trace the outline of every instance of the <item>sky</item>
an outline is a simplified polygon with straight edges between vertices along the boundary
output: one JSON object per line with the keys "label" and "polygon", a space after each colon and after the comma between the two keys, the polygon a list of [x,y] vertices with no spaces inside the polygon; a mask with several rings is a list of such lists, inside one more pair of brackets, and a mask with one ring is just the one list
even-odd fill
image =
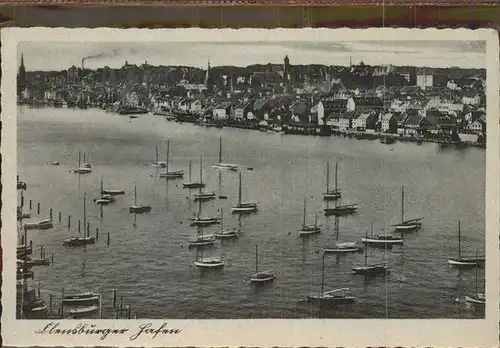
{"label": "sky", "polygon": [[209,60],[212,66],[226,65],[243,66],[254,64],[282,63],[284,56],[288,55],[291,64],[349,65],[350,58],[353,64],[357,64],[361,61],[370,65],[384,65],[388,64],[399,65],[437,67],[486,68],[486,43],[481,41],[359,41],[352,42],[302,42],[191,42],[187,43],[179,42],[38,42],[19,42],[18,47],[18,66],[22,52],[27,71],[42,70],[64,70],[73,65],[81,66],[81,58],[88,56],[100,56],[85,61],[85,67],[94,69],[106,66],[119,69],[126,61],[130,64],[141,64],[146,61],[152,65],[179,65],[206,68]]}

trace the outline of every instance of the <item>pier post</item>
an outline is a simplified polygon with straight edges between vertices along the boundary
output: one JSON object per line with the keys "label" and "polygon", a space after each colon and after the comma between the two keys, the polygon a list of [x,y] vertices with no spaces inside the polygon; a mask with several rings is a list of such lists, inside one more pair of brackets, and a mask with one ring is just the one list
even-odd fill
{"label": "pier post", "polygon": [[41,296],[41,291],[40,287],[41,289],[41,284],[39,280],[37,292],[38,294],[39,299]]}
{"label": "pier post", "polygon": [[115,288],[113,291],[113,308],[116,308],[116,296],[117,292]]}
{"label": "pier post", "polygon": [[52,300],[53,302],[52,294],[49,294],[49,312],[52,316]]}
{"label": "pier post", "polygon": [[43,259],[43,245],[41,245],[40,248],[40,258]]}
{"label": "pier post", "polygon": [[120,318],[123,314],[123,297],[120,297]]}
{"label": "pier post", "polygon": [[111,245],[110,244],[110,233],[108,233],[107,238],[107,246]]}
{"label": "pier post", "polygon": [[99,238],[99,230],[100,229],[96,228],[96,236],[95,234],[96,238],[95,236],[97,242]]}
{"label": "pier post", "polygon": [[81,222],[82,221],[78,220],[78,233],[82,232],[81,231]]}
{"label": "pier post", "polygon": [[127,305],[127,319],[131,319],[131,306],[129,305]]}
{"label": "pier post", "polygon": [[68,215],[68,229],[70,229],[71,225],[71,215]]}
{"label": "pier post", "polygon": [[87,222],[87,235],[89,238],[90,234],[90,224],[91,223]]}
{"label": "pier post", "polygon": [[40,202],[38,202],[37,205],[37,214],[40,214]]}
{"label": "pier post", "polygon": [[58,215],[58,222],[61,223],[62,219],[62,215],[60,211]]}
{"label": "pier post", "polygon": [[49,217],[51,221],[53,218],[53,210],[51,207],[49,211]]}
{"label": "pier post", "polygon": [[54,259],[54,255],[52,252],[51,257],[51,264],[53,268]]}
{"label": "pier post", "polygon": [[30,249],[32,249],[32,240],[30,240],[29,243]]}
{"label": "pier post", "polygon": [[23,191],[21,191],[21,207],[24,207],[24,198]]}
{"label": "pier post", "polygon": [[32,200],[29,200],[29,208],[31,212],[32,206]]}

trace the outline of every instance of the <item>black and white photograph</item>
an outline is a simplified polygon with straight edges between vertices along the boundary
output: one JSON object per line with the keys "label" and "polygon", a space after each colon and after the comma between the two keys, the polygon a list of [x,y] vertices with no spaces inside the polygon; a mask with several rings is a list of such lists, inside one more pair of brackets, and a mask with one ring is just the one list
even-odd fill
{"label": "black and white photograph", "polygon": [[[27,33],[6,48],[2,37],[2,60],[12,71],[2,82],[3,128],[2,150],[4,167],[11,164],[13,172],[2,176],[4,209],[1,217],[12,221],[9,232],[3,232],[4,273],[16,275],[15,305],[10,304],[12,320],[45,327],[37,322],[62,323],[69,327],[82,320],[98,323],[103,319],[138,321],[165,320],[298,319],[441,319],[486,322],[487,312],[498,323],[498,264],[486,265],[498,259],[498,48],[490,31],[464,31],[460,39],[434,31],[411,40],[409,35],[358,35],[329,35],[313,30],[262,37],[218,30],[202,30],[185,41],[172,31],[150,39],[118,30],[120,40],[98,30],[90,37],[63,33],[55,38],[30,39]],[[3,288],[14,297],[14,281],[4,279]],[[8,47],[16,50],[6,57]]]}

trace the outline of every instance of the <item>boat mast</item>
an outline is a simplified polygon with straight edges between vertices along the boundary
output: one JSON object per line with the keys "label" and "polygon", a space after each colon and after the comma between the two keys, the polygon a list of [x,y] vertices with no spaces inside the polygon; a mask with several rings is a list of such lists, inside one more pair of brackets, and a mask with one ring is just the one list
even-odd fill
{"label": "boat mast", "polygon": [[192,175],[191,174],[191,170],[192,164],[191,160],[189,160],[189,182],[191,182]]}
{"label": "boat mast", "polygon": [[327,175],[326,182],[326,193],[330,192],[329,191],[329,162],[327,162],[327,172],[326,177]]}
{"label": "boat mast", "polygon": [[79,152],[78,159],[78,166],[80,169],[81,163],[81,152]]}
{"label": "boat mast", "polygon": [[461,257],[461,236],[460,223],[460,219],[458,222],[458,248],[459,246],[458,254],[460,260]]}
{"label": "boat mast", "polygon": [[[365,268],[367,265],[367,248],[368,250],[367,244],[364,249],[364,256]],[[365,231],[366,235],[365,238],[368,239],[368,233],[366,229]]]}
{"label": "boat mast", "polygon": [[137,204],[137,188],[135,184],[134,189],[134,205],[136,208]]}
{"label": "boat mast", "polygon": [[324,290],[324,279],[325,267],[324,262],[325,264],[325,254],[323,251],[322,260],[322,273],[321,290],[321,296],[323,296]]}
{"label": "boat mast", "polygon": [[258,245],[256,245],[256,273],[258,273]]}
{"label": "boat mast", "polygon": [[339,217],[337,216],[335,216],[335,224],[336,238],[337,243],[339,240]]}
{"label": "boat mast", "polygon": [[83,225],[84,237],[88,236],[87,235],[86,230],[86,193],[84,193],[83,206]]}
{"label": "boat mast", "polygon": [[242,176],[240,171],[239,176],[239,192],[238,205],[241,205],[242,199]]}
{"label": "boat mast", "polygon": [[404,222],[404,184],[402,187],[402,198],[401,215],[401,220],[403,224]]}
{"label": "boat mast", "polygon": [[103,191],[103,179],[101,176],[101,183],[100,181],[101,186],[100,184],[101,189],[100,190],[102,195]]}
{"label": "boat mast", "polygon": [[303,216],[303,228],[307,227],[306,226],[306,199],[304,196],[304,201]]}
{"label": "boat mast", "polygon": [[169,160],[169,147],[170,141],[168,138],[167,143],[167,151],[166,162],[165,173],[168,174]]}
{"label": "boat mast", "polygon": [[316,211],[315,216],[315,227],[317,227],[318,214]]}
{"label": "boat mast", "polygon": [[159,160],[158,147],[157,145],[155,151],[156,149],[156,162],[157,164]]}
{"label": "boat mast", "polygon": [[86,154],[84,151],[83,156],[83,163],[86,163]]}
{"label": "boat mast", "polygon": [[335,191],[337,191],[338,187],[338,161],[336,162],[335,171]]}
{"label": "boat mast", "polygon": [[201,153],[200,158],[200,175],[199,173],[200,181],[200,186],[199,191],[201,194],[202,190],[202,186],[201,188],[203,182],[202,173],[203,175],[202,170],[202,166],[203,156]]}
{"label": "boat mast", "polygon": [[[479,299],[478,293],[479,295],[478,286],[478,268],[480,267],[474,267],[476,268],[475,277],[475,284],[476,294]],[[478,258],[478,254],[476,250],[476,261]]]}
{"label": "boat mast", "polygon": [[222,137],[220,137],[219,155],[219,164],[222,163]]}
{"label": "boat mast", "polygon": [[221,210],[221,224],[220,222],[221,228],[221,233],[223,230],[223,208],[219,209]]}

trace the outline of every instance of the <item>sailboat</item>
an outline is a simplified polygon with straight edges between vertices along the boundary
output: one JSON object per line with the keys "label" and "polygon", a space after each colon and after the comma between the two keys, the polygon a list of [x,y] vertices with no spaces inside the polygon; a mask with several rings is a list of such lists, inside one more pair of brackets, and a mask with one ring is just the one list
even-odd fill
{"label": "sailboat", "polygon": [[238,201],[237,205],[232,208],[232,212],[242,214],[256,212],[257,210],[257,206],[258,202],[253,201],[249,201],[243,202],[242,199],[242,176],[240,171],[239,176],[239,186],[238,197]]}
{"label": "sailboat", "polygon": [[159,161],[158,146],[156,146],[156,159],[152,164],[152,166],[157,167],[165,168],[164,167],[166,166],[166,162],[164,161]]}
{"label": "sailboat", "polygon": [[203,232],[203,227],[198,225],[197,230],[197,235],[196,239],[189,241],[189,247],[193,247],[210,246],[214,244],[216,239],[214,235],[204,235]]}
{"label": "sailboat", "polygon": [[125,192],[124,190],[116,189],[105,189],[103,188],[102,179],[101,180],[101,195],[111,195],[109,196],[121,195],[125,194]]}
{"label": "sailboat", "polygon": [[[194,200],[197,201],[206,201],[211,200],[216,198],[216,193],[214,192],[204,192],[202,191],[202,187],[199,187],[199,192],[194,195]],[[200,159],[200,182],[203,182],[203,158],[201,154]]]}
{"label": "sailboat", "polygon": [[[475,281],[476,283],[475,285],[476,293],[472,295],[466,295],[464,300],[468,303],[476,305],[480,305],[484,306],[486,298],[485,293],[480,293],[478,290],[478,268],[476,267]],[[477,259],[477,254],[476,257]]]}
{"label": "sailboat", "polygon": [[303,222],[301,230],[299,231],[299,235],[301,236],[305,236],[314,234],[321,233],[321,229],[319,225],[318,227],[317,220],[317,212],[315,215],[315,221],[314,225],[306,225],[306,216],[307,212],[306,203],[306,198],[304,198],[303,220]]}
{"label": "sailboat", "polygon": [[169,171],[169,162],[170,144],[170,140],[167,140],[167,156],[165,164],[165,172],[159,174],[161,178],[162,177],[168,179],[172,179],[183,178],[184,174],[184,170],[179,170]]}
{"label": "sailboat", "polygon": [[201,249],[201,257],[196,259],[193,263],[194,266],[200,268],[215,268],[220,269],[218,268],[223,268],[225,264],[223,260],[221,258],[217,257],[203,257],[203,249]]}
{"label": "sailboat", "polygon": [[201,217],[201,201],[198,201],[199,205],[198,212],[196,218],[192,220],[191,226],[206,226],[215,224],[219,224],[221,220],[219,217]]}
{"label": "sailboat", "polygon": [[275,279],[276,277],[272,269],[270,269],[263,271],[259,271],[259,266],[258,249],[258,245],[255,246],[256,258],[256,269],[255,273],[251,276],[250,281],[253,283],[263,283],[271,281]]}
{"label": "sailboat", "polygon": [[138,187],[134,186],[134,205],[129,208],[129,212],[132,213],[139,214],[149,212],[151,211],[151,206],[147,205],[137,205],[137,188]]}
{"label": "sailboat", "polygon": [[[192,163],[190,159],[189,164],[189,181],[185,183],[183,183],[183,188],[195,189],[196,188],[204,188],[205,186],[205,184],[201,181],[201,177],[200,176],[200,181],[191,181],[191,172]],[[201,163],[200,164],[201,166]]]}
{"label": "sailboat", "polygon": [[215,233],[215,237],[221,239],[239,238],[239,233],[238,229],[234,228],[228,229],[224,229],[223,220],[223,210],[221,207],[221,215],[220,224],[221,226],[220,231]]}
{"label": "sailboat", "polygon": [[475,257],[462,257],[461,248],[461,236],[460,221],[458,221],[458,257],[456,258],[450,258],[449,257],[448,262],[451,266],[460,267],[473,267],[480,266],[485,264],[485,259],[484,257],[480,257],[476,255]]}
{"label": "sailboat", "polygon": [[219,160],[217,164],[213,165],[214,168],[223,169],[228,169],[233,171],[237,170],[238,166],[238,165],[226,163],[222,162],[222,137],[220,137],[219,152]]}
{"label": "sailboat", "polygon": [[372,222],[371,234],[370,236],[366,235],[366,237],[362,239],[362,243],[377,246],[385,246],[400,245],[404,243],[403,239],[400,237],[394,237],[396,236],[386,234],[382,235],[373,235],[373,224]]}
{"label": "sailboat", "polygon": [[319,294],[307,296],[308,302],[316,303],[320,305],[334,305],[351,304],[356,302],[358,300],[356,298],[348,294],[351,288],[342,288],[329,291],[325,292],[324,290],[325,262],[325,255],[323,252],[322,259],[322,268],[321,291]]}
{"label": "sailboat", "polygon": [[392,226],[394,226],[396,231],[399,232],[405,232],[412,231],[420,229],[422,225],[420,221],[424,218],[417,218],[405,221],[404,216],[404,203],[405,201],[404,196],[405,198],[404,191],[404,186],[402,186],[402,196],[401,217],[401,223],[399,223]]}
{"label": "sailboat", "polygon": [[82,163],[81,168],[91,169],[90,168],[92,167],[90,163],[86,161],[86,155],[84,152],[83,157],[83,165]]}
{"label": "sailboat", "polygon": [[329,167],[329,162],[327,162],[327,175],[326,188],[326,192],[322,194],[325,201],[326,199],[326,201],[339,199],[341,197],[341,193],[340,189],[337,188],[337,178],[338,166],[338,162],[336,162],[335,171],[335,185],[333,190],[331,190],[329,186],[329,182],[330,176],[329,171],[330,165]]}
{"label": "sailboat", "polygon": [[[332,208],[327,205],[324,210],[325,215],[328,216],[332,215],[339,216],[343,216],[353,214],[357,211],[358,207],[358,204],[339,204],[338,201],[340,197],[340,196],[335,199],[335,204]],[[337,175],[338,167],[336,163],[335,188],[336,191],[337,189]]]}
{"label": "sailboat", "polygon": [[91,232],[87,229],[86,218],[86,193],[84,193],[83,204],[83,226],[84,236],[70,237],[63,240],[63,245],[72,247],[75,246],[83,246],[89,244],[95,244],[95,239],[94,237],[90,237],[89,232]]}
{"label": "sailboat", "polygon": [[70,172],[80,174],[88,174],[92,172],[92,169],[89,167],[85,167],[81,165],[81,152],[79,152],[78,159],[78,167],[75,169],[70,170]]}
{"label": "sailboat", "polygon": [[346,253],[357,252],[361,250],[362,248],[356,241],[352,242],[339,242],[339,221],[337,216],[335,219],[336,239],[336,243],[335,247],[328,247],[324,249],[325,254],[326,253]]}
{"label": "sailboat", "polygon": [[[381,273],[388,274],[387,263],[371,264],[371,265],[367,263],[367,249],[369,248],[365,248],[364,253],[364,265],[362,266],[355,267],[352,269],[355,275],[356,274],[370,275],[383,274]],[[366,240],[368,237],[368,232],[366,229]]]}
{"label": "sailboat", "polygon": [[116,200],[112,195],[108,194],[103,194],[102,192],[104,191],[103,186],[103,180],[101,177],[101,188],[100,186],[101,197],[94,200],[94,202],[95,204],[104,205],[115,202]]}

